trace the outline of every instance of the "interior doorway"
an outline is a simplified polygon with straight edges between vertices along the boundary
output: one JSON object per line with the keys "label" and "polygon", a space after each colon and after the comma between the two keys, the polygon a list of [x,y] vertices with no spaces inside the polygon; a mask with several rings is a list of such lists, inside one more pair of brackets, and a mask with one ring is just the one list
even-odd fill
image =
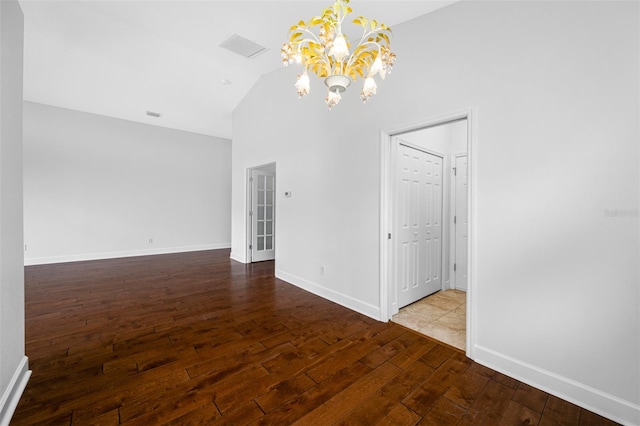
{"label": "interior doorway", "polygon": [[276,163],[269,164],[247,169],[247,250],[249,263],[271,260],[275,260],[276,244]]}
{"label": "interior doorway", "polygon": [[[402,317],[414,317],[404,325],[463,350],[471,357],[472,347],[471,303],[472,297],[471,272],[470,195],[472,188],[470,176],[472,130],[471,110],[417,125],[383,132],[383,173],[381,211],[382,240],[381,245],[381,319],[401,323]],[[407,149],[416,156],[413,161],[432,162],[431,154],[441,158],[442,172],[439,180],[429,182],[428,171],[423,167],[406,167]],[[419,292],[408,300],[402,296],[409,284],[418,287],[421,279],[424,284],[438,283],[435,294],[427,297]],[[432,229],[441,238],[424,238],[439,213],[441,218],[440,226]],[[406,200],[410,186],[417,195],[417,201]],[[406,179],[409,174],[424,173],[425,179]],[[415,261],[419,266],[408,274],[406,266]],[[412,239],[402,234],[405,229],[410,230]],[[441,191],[433,191],[439,183]],[[414,311],[411,316],[402,311]],[[410,215],[424,215],[416,219]],[[423,305],[430,305],[425,312]],[[442,326],[445,330],[437,331]],[[430,203],[431,207],[423,208]]]}

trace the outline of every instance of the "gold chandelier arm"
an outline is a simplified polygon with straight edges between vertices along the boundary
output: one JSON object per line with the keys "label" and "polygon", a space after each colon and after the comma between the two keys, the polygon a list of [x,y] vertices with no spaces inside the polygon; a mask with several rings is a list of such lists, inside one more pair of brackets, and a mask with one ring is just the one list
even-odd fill
{"label": "gold chandelier arm", "polygon": [[351,8],[348,5],[348,1],[336,0],[333,10],[337,17],[336,22],[339,29],[343,22],[345,17],[351,12]]}
{"label": "gold chandelier arm", "polygon": [[[290,31],[290,41],[292,48],[302,55],[300,59],[304,68],[311,70],[315,64],[315,63],[320,62],[323,64],[323,68],[327,68],[331,69],[331,65],[326,53],[323,53],[318,49],[311,46],[324,46],[317,36],[306,26],[295,26]],[[318,59],[312,63],[308,63],[306,56],[302,54],[302,49],[305,47],[315,53]],[[300,39],[303,34],[308,35],[308,37]]]}
{"label": "gold chandelier arm", "polygon": [[298,44],[300,44],[306,41],[311,41],[320,45],[322,44],[315,34],[305,27],[303,30],[306,33],[310,34],[313,38],[313,40],[307,39],[303,39],[298,42]]}
{"label": "gold chandelier arm", "polygon": [[360,50],[361,46],[374,45],[377,51],[379,56],[381,50],[381,46],[379,43],[371,41],[370,43],[369,41],[360,44],[357,49],[351,56],[345,68],[347,70],[354,65],[354,62],[358,60],[365,52],[370,52],[374,49],[361,49]]}
{"label": "gold chandelier arm", "polygon": [[[360,40],[359,45],[361,45],[366,43],[370,43],[373,41],[366,41],[365,43],[365,39],[372,38],[374,35],[381,39],[385,41],[387,46],[389,45],[389,41],[387,35],[382,32],[387,30],[381,27],[380,27],[364,33]],[[376,42],[375,43],[379,45],[379,44],[380,43]]]}
{"label": "gold chandelier arm", "polygon": [[[385,41],[387,46],[391,45],[390,44],[389,36],[385,32],[391,33],[391,29],[383,23],[380,23],[376,20],[369,20],[362,16],[360,16],[353,20],[353,24],[359,25],[363,27],[363,34],[360,40],[359,44],[362,44],[366,39],[371,37],[376,36]],[[370,29],[368,32],[368,27]]]}

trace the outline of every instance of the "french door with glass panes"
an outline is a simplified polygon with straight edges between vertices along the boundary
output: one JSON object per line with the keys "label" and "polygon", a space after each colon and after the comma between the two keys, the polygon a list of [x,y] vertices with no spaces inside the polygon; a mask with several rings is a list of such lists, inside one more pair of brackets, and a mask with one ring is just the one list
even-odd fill
{"label": "french door with glass panes", "polygon": [[251,217],[251,228],[252,232],[251,251],[251,261],[254,262],[275,259],[275,173],[257,169],[251,170],[251,194],[252,204],[250,213]]}

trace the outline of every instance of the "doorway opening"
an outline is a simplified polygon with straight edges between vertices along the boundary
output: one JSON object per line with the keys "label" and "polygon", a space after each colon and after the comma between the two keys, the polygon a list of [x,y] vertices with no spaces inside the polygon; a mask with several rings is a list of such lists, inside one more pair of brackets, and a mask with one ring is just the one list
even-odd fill
{"label": "doorway opening", "polygon": [[383,320],[390,320],[463,350],[471,357],[473,352],[473,291],[471,265],[472,197],[472,164],[473,131],[471,111],[465,111],[418,124],[383,132],[381,223],[381,315]]}
{"label": "doorway opening", "polygon": [[246,245],[248,263],[275,260],[276,243],[276,163],[271,163],[247,169],[247,211],[246,230],[247,240]]}

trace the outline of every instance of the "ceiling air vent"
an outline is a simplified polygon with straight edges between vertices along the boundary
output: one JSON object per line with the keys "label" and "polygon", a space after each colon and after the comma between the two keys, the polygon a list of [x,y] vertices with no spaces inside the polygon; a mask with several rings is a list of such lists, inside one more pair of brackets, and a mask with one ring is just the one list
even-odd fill
{"label": "ceiling air vent", "polygon": [[246,58],[252,58],[258,55],[266,50],[266,48],[254,42],[239,35],[234,33],[225,39],[220,45],[220,46],[240,55]]}

